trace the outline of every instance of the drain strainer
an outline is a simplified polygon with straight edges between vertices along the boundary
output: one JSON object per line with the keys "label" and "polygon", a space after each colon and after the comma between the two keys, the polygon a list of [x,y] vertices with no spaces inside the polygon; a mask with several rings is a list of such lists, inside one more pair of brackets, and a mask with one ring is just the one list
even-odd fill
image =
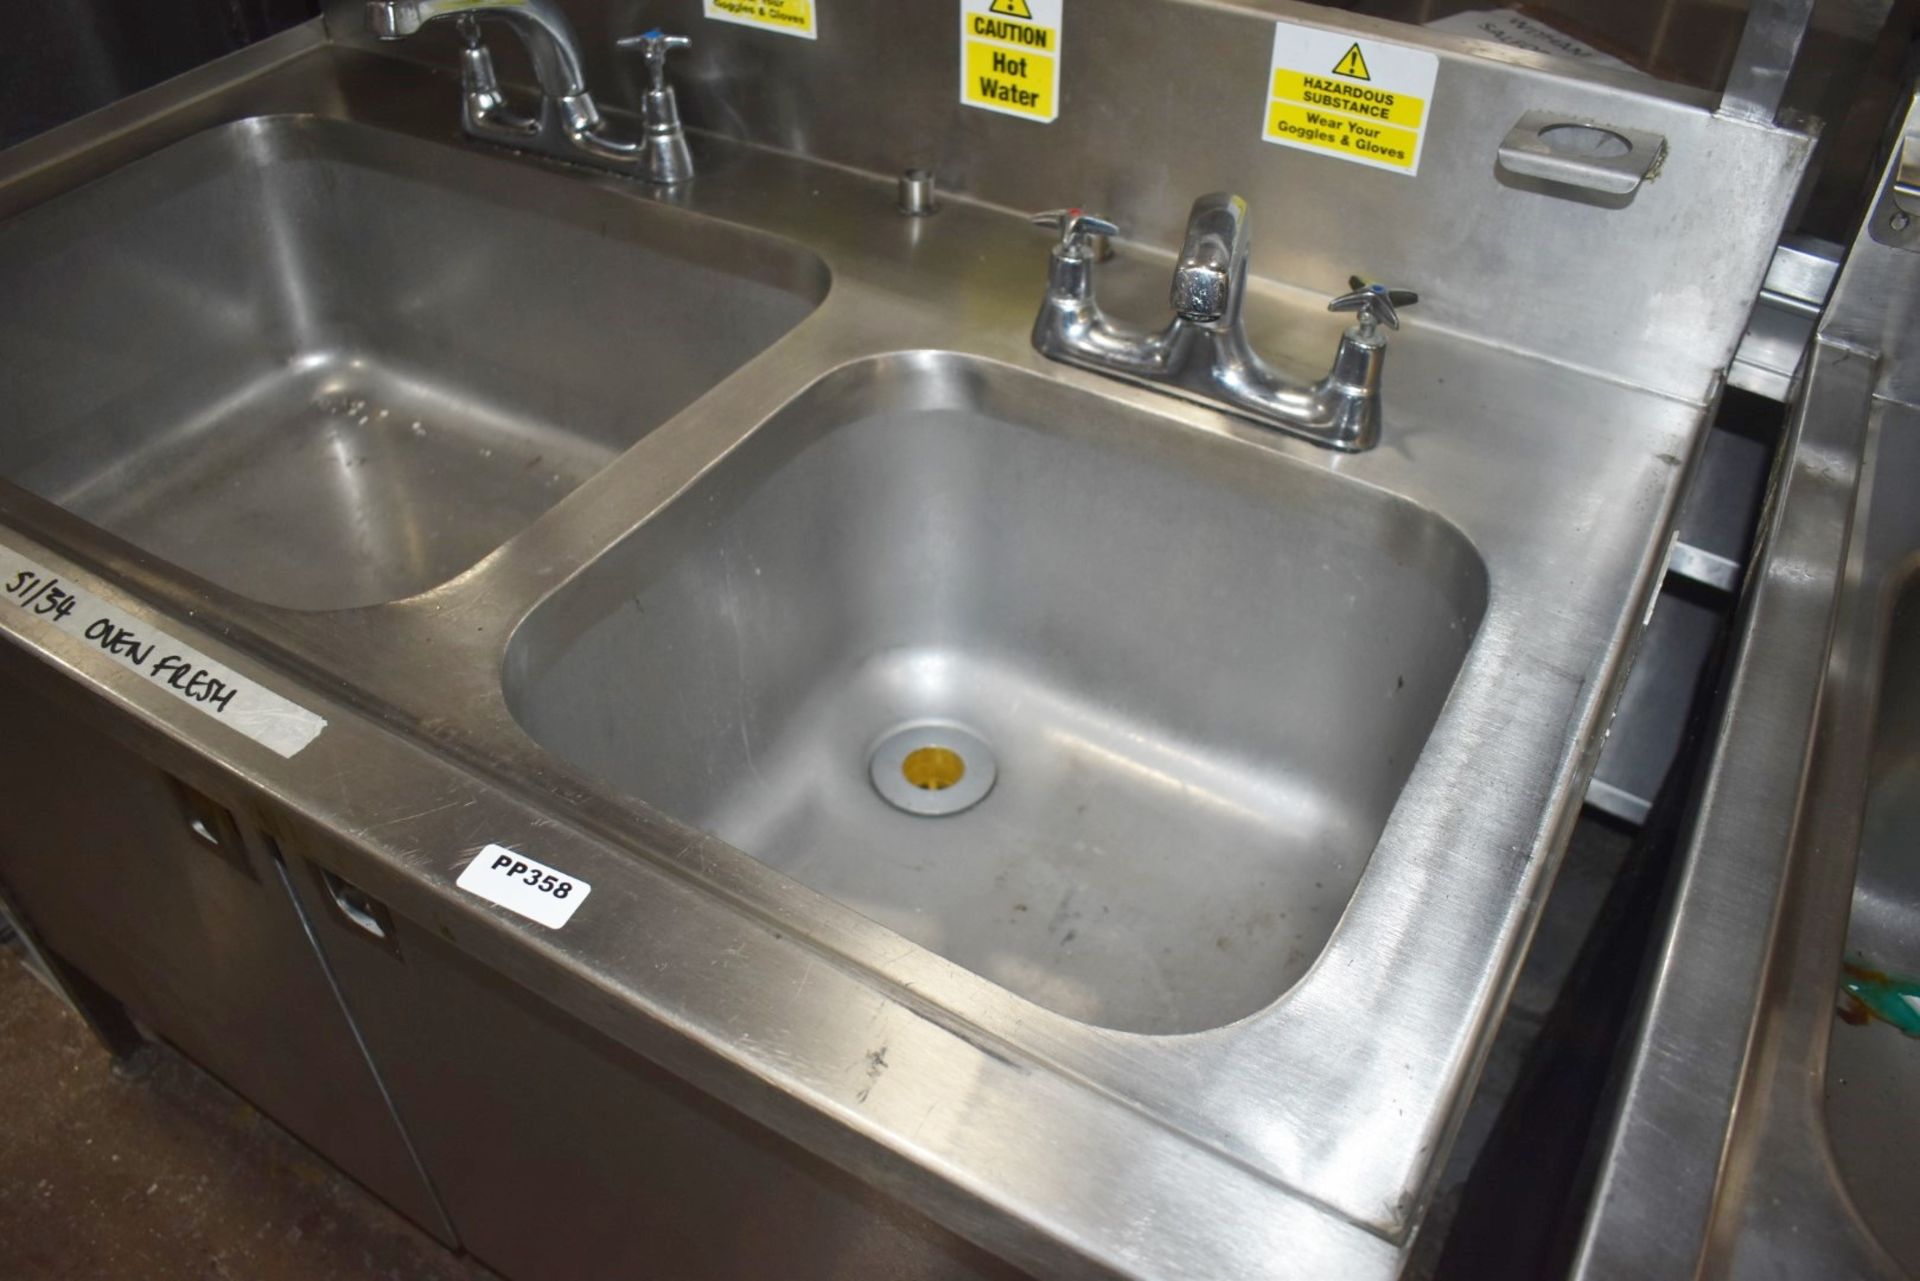
{"label": "drain strainer", "polygon": [[993,787],[997,773],[995,758],[985,742],[972,732],[951,723],[929,722],[904,726],[886,734],[872,751],[869,771],[878,794],[897,808],[915,815],[932,817],[958,813],[978,803]]}

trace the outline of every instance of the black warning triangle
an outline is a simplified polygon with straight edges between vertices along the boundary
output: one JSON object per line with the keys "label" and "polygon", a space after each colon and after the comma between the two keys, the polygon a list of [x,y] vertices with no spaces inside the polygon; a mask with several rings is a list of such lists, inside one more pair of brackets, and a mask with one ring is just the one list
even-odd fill
{"label": "black warning triangle", "polygon": [[1032,21],[1034,16],[1026,0],[993,0],[990,6],[990,12],[1010,17]]}
{"label": "black warning triangle", "polygon": [[1370,81],[1371,76],[1359,43],[1354,42],[1332,69],[1333,74],[1364,81]]}

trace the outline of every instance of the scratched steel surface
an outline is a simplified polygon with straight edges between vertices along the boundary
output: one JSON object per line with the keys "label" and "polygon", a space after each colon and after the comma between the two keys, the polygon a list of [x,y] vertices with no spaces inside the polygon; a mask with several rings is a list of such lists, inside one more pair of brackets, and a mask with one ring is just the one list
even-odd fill
{"label": "scratched steel surface", "polygon": [[[934,220],[899,217],[890,181],[710,137],[698,139],[699,179],[671,195],[573,173],[581,199],[635,208],[805,245],[833,281],[820,308],[457,577],[404,601],[329,613],[272,608],[143,552],[17,486],[0,485],[0,522],[41,560],[142,617],[165,618],[211,655],[324,715],[328,729],[290,762],[267,759],[210,719],[17,610],[0,614],[10,642],[323,831],[325,863],[444,946],[1017,1264],[1042,1274],[1388,1276],[1418,1220],[1562,849],[1653,589],[1708,404],[1702,379],[1671,396],[1476,333],[1473,305],[1432,324],[1414,315],[1394,340],[1381,447],[1343,457],[1168,398],[1044,361],[1028,341],[1047,256],[1045,238],[1007,210],[954,198]],[[701,829],[696,815],[609,787],[531,740],[513,716],[501,676],[536,672],[607,597],[559,587],[642,568],[704,518],[699,484],[794,423],[780,412],[835,371],[896,371],[900,383],[977,410],[981,385],[1025,379],[1075,393],[1066,419],[1046,410],[1060,398],[1002,397],[1006,425],[1037,432],[1085,431],[1097,452],[1152,438],[1167,473],[1244,470],[1320,509],[1361,487],[1427,516],[1365,527],[1329,570],[1386,557],[1431,569],[1413,532],[1451,526],[1485,566],[1485,614],[1316,964],[1272,1002],[1236,1021],[1174,1036],[1102,1028],[1020,995]],[[0,210],[29,207],[178,140],[239,120],[296,113],[454,148],[455,85],[408,62],[325,45],[257,56],[254,78],[190,86],[142,119],[108,121],[8,158]],[[1723,123],[1691,101],[1633,98],[1634,109],[1668,132],[1676,157],[1620,229],[1707,195],[1728,163],[1790,177],[1804,155],[1799,138]],[[456,889],[455,877],[487,842],[517,849],[594,887],[566,928],[552,932]],[[1341,328],[1315,291],[1259,280],[1246,308],[1253,338],[1291,368],[1324,365]],[[1120,314],[1164,317],[1168,263],[1151,249],[1128,244],[1100,268],[1102,297]],[[1231,557],[1199,557],[1184,576],[1159,569],[1129,587],[1204,630]],[[1501,187],[1478,152],[1454,170],[1462,193],[1492,205],[1546,198]],[[1282,246],[1304,226],[1270,184],[1254,192],[1259,234]],[[1497,84],[1496,107],[1554,78],[1475,62],[1455,82]],[[1296,659],[1340,673],[1339,629],[1307,630]],[[1158,657],[1211,678],[1232,672],[1200,647],[1169,644]],[[514,329],[532,358],[569,334],[561,315]],[[1320,730],[1346,751],[1371,724],[1324,716]],[[500,175],[552,175],[552,166],[492,153]],[[1205,22],[1253,21],[1212,6],[1179,6]],[[593,336],[612,361],[630,358],[617,332]],[[1302,556],[1294,540],[1268,540],[1275,561]],[[1712,352],[1678,353],[1696,374]]]}

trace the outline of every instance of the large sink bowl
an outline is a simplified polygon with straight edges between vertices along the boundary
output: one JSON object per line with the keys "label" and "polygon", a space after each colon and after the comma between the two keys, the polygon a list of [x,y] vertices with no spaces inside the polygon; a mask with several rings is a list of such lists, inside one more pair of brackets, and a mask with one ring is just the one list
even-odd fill
{"label": "large sink bowl", "polygon": [[487,156],[315,117],[264,117],[233,123],[186,140],[0,226],[0,475],[184,569],[255,600],[308,611],[366,605],[419,593],[468,569],[645,434],[779,338],[821,301],[828,284],[824,264],[800,248],[599,186]]}
{"label": "large sink bowl", "polygon": [[1014,992],[1073,1019],[1140,1033],[1183,1033],[1219,1026],[1269,1006],[1314,963],[1337,922],[1458,673],[1486,604],[1486,572],[1456,529],[1421,507],[1245,441],[1177,424],[1008,367],[944,354],[912,353],[846,367],[816,384],[529,616],[511,641],[505,675],[508,704],[530,737],[598,783],[663,810]]}

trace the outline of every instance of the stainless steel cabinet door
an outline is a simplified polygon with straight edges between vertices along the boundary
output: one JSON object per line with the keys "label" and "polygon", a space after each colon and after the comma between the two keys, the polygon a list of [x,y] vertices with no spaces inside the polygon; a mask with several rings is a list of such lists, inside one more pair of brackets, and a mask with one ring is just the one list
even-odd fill
{"label": "stainless steel cabinet door", "polygon": [[[282,881],[268,840],[211,773],[203,775],[190,759],[171,759],[164,740],[143,730],[139,752],[118,741],[102,728],[113,713],[53,671],[0,643],[0,881],[48,948],[126,1005],[135,1016],[418,1224],[445,1240],[445,1224],[403,1141]],[[166,770],[148,762],[148,754],[168,761]]]}
{"label": "stainless steel cabinet door", "polygon": [[586,1281],[599,1278],[726,1279],[941,1281],[997,1281],[1022,1275],[981,1250],[577,1021],[296,854],[297,838],[288,847],[288,865],[352,1011],[462,1240],[470,1251],[514,1281]]}

